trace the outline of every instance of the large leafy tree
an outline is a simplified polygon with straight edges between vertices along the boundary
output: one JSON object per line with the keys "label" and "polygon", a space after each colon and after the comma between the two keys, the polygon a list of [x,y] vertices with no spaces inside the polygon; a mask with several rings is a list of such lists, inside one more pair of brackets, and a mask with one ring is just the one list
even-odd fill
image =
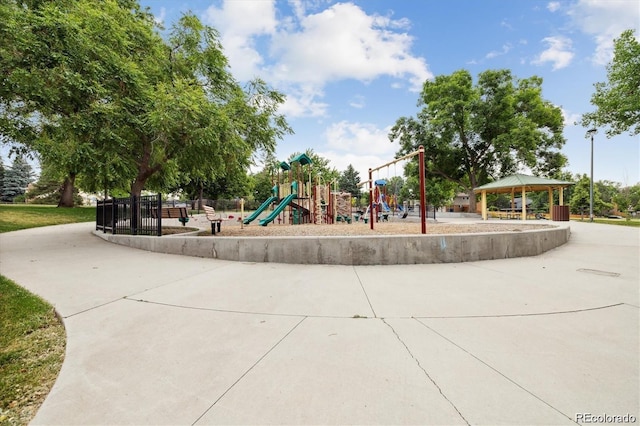
{"label": "large leafy tree", "polygon": [[592,96],[591,103],[598,109],[593,112],[584,114],[582,118],[582,126],[591,127],[610,126],[606,133],[609,137],[623,133],[627,131],[632,135],[640,135],[640,44],[636,38],[633,30],[625,30],[614,43],[614,57],[607,67],[607,82],[599,82],[595,84],[595,92]]}
{"label": "large leafy tree", "polygon": [[392,141],[399,140],[401,147],[400,156],[414,151],[422,144],[425,148],[425,165],[428,176],[437,176],[455,183],[464,188],[470,197],[470,210],[475,212],[476,202],[472,189],[493,179],[510,174],[525,167],[540,175],[549,175],[565,166],[566,158],[558,151],[565,141],[562,135],[563,125],[561,110],[542,98],[542,78],[534,77],[519,80],[513,77],[509,70],[491,70],[481,73],[475,86],[469,71],[461,70],[449,75],[442,75],[424,83],[418,105],[421,109],[415,117],[400,117],[392,129],[389,136]]}
{"label": "large leafy tree", "polygon": [[73,187],[77,176],[83,175],[82,183],[90,190],[126,188],[136,196],[144,189],[166,189],[176,185],[183,176],[206,183],[226,175],[244,173],[255,150],[273,151],[276,139],[291,130],[277,108],[283,101],[283,96],[258,79],[241,88],[231,75],[215,30],[205,26],[192,14],[185,15],[173,29],[167,41],[161,39],[150,14],[142,11],[134,0],[71,0],[28,2],[8,1],[0,4],[0,19],[8,23],[0,29],[0,66],[5,71],[0,78],[0,135],[3,139],[22,143],[37,151],[42,159],[65,173],[65,186],[60,205],[72,205]]}
{"label": "large leafy tree", "polygon": [[[591,198],[590,197],[590,186],[591,182],[589,177],[585,174],[578,176],[579,179],[573,189],[570,200],[571,212],[577,214],[589,214]],[[593,195],[593,201],[594,215],[601,215],[605,214],[613,208],[613,205],[604,201],[599,190],[599,186],[594,184]]]}
{"label": "large leafy tree", "polygon": [[640,184],[635,184],[637,185],[624,187],[620,189],[618,193],[614,195],[614,199],[613,200],[617,206],[619,212],[627,213],[640,211]]}
{"label": "large leafy tree", "polygon": [[4,140],[20,143],[37,152],[43,161],[55,168],[65,176],[59,206],[72,206],[75,180],[81,174],[91,177],[106,176],[107,172],[123,174],[121,159],[123,112],[131,110],[131,99],[147,90],[145,74],[151,72],[152,68],[142,66],[144,58],[153,57],[153,52],[162,47],[161,38],[154,32],[152,16],[140,10],[136,2],[131,0],[109,0],[98,2],[83,0],[72,0],[25,2],[11,0],[0,3],[0,19],[3,23],[0,32],[0,66],[4,71],[0,87],[0,133]]}
{"label": "large leafy tree", "polygon": [[283,95],[267,86],[263,81],[257,79],[242,87],[231,75],[215,30],[202,24],[194,15],[189,14],[182,17],[174,27],[167,42],[167,47],[158,59],[163,70],[141,107],[144,120],[139,126],[132,123],[128,142],[129,158],[135,159],[136,174],[131,186],[131,194],[138,194],[148,183],[161,187],[175,179],[176,172],[180,171],[194,179],[210,182],[230,174],[236,175],[246,173],[255,151],[273,151],[277,139],[292,131],[283,116],[276,111],[284,99]]}

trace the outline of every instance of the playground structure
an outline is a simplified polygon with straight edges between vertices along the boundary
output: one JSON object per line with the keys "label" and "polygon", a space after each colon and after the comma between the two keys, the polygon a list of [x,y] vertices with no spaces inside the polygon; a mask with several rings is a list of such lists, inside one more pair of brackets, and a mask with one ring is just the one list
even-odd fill
{"label": "playground structure", "polygon": [[314,186],[312,179],[312,160],[305,154],[300,154],[289,163],[282,161],[272,189],[272,195],[260,205],[258,209],[243,220],[243,225],[248,225],[259,217],[262,213],[275,204],[274,209],[264,218],[259,220],[259,226],[266,226],[270,223],[276,221],[280,224],[285,223],[296,225],[309,223],[318,224],[332,224],[338,222],[351,222],[351,194],[337,191],[332,191],[330,185],[321,183],[319,178]]}

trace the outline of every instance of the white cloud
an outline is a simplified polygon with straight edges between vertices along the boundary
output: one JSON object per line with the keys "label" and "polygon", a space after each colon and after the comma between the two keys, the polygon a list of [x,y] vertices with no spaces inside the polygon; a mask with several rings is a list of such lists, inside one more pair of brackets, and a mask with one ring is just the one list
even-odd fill
{"label": "white cloud", "polygon": [[419,92],[425,80],[433,78],[424,58],[412,54],[413,37],[407,32],[412,22],[405,18],[394,19],[391,13],[386,16],[374,14],[370,15],[358,6],[351,3],[337,3],[327,7],[327,0],[288,0],[293,14],[286,16],[281,15],[282,10],[276,10],[275,0],[224,0],[220,6],[210,6],[204,14],[203,21],[217,28],[234,76],[242,81],[260,76],[286,94],[288,99],[280,110],[291,116],[325,116],[328,105],[321,101],[325,85],[331,82],[352,79],[367,83],[383,76],[391,77],[391,87],[408,87],[410,91]]}
{"label": "white cloud", "polygon": [[507,43],[503,45],[501,50],[489,52],[485,57],[488,59],[490,59],[507,54],[512,48],[512,45],[509,43]]}
{"label": "white cloud", "polygon": [[392,144],[387,137],[391,126],[381,129],[374,124],[342,121],[333,124],[326,129],[325,134],[328,147],[336,150],[366,154],[387,155],[392,159],[395,152],[398,148],[397,144]]}
{"label": "white cloud", "polygon": [[572,47],[572,40],[563,36],[554,36],[552,37],[546,37],[541,41],[545,42],[549,47],[545,50],[532,61],[533,64],[540,65],[550,62],[553,64],[553,71],[567,67],[571,62],[574,56],[574,53]]}
{"label": "white cloud", "polygon": [[255,77],[263,63],[263,59],[255,46],[256,37],[275,33],[277,25],[274,0],[246,0],[242,1],[224,1],[222,7],[218,8],[212,5],[204,13],[203,21],[220,31],[222,44],[235,76],[241,80],[248,80]]}
{"label": "white cloud", "polygon": [[300,31],[279,32],[274,38],[271,52],[278,60],[279,66],[272,71],[278,80],[293,82],[303,82],[323,85],[331,81],[350,79],[369,81],[381,76],[386,75],[410,81],[414,90],[419,91],[425,80],[433,77],[424,60],[411,54],[410,49],[414,39],[406,33],[392,31],[397,28],[406,28],[406,20],[396,20],[375,15],[368,15],[356,5],[342,2],[315,14],[310,14],[300,20]]}
{"label": "white cloud", "polygon": [[500,26],[506,28],[510,30],[513,30],[513,26],[505,19],[503,19],[500,24]]}
{"label": "white cloud", "polygon": [[298,86],[300,87],[290,88],[287,92],[286,99],[283,105],[280,105],[279,112],[289,117],[323,117],[327,115],[328,104],[316,100],[322,98],[324,93],[316,87],[310,85]]}
{"label": "white cloud", "polygon": [[563,118],[563,123],[565,127],[568,127],[575,126],[578,121],[580,120],[581,116],[581,115],[577,113],[573,113],[561,107],[560,107]]}
{"label": "white cloud", "polygon": [[547,4],[547,8],[551,13],[555,12],[561,7],[560,2],[556,1],[552,1]]}
{"label": "white cloud", "polygon": [[608,63],[613,55],[613,39],[619,36],[625,29],[636,29],[636,36],[640,37],[640,8],[635,0],[579,0],[567,11],[576,26],[583,32],[592,36],[596,44],[596,48],[592,59],[594,63],[601,65]]}
{"label": "white cloud", "polygon": [[166,8],[161,6],[159,15],[154,17],[155,22],[159,24],[163,24],[166,17]]}
{"label": "white cloud", "polygon": [[[365,123],[342,121],[330,125],[325,132],[326,145],[327,149],[318,153],[331,161],[331,165],[340,171],[344,171],[350,163],[359,172],[362,180],[368,179],[368,169],[378,167],[393,160],[399,148],[398,142],[391,142],[388,137],[391,125],[381,129],[370,123]],[[374,173],[374,179],[397,175],[402,176],[404,168],[404,161]]]}
{"label": "white cloud", "polygon": [[366,104],[365,99],[362,95],[356,95],[350,100],[349,105],[354,108],[359,109],[363,108]]}

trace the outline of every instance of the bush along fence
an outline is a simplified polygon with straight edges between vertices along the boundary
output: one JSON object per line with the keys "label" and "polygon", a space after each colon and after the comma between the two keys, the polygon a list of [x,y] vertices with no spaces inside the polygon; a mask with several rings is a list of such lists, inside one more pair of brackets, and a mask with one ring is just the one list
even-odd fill
{"label": "bush along fence", "polygon": [[106,233],[116,234],[162,236],[162,214],[158,214],[162,209],[162,198],[160,194],[135,197],[137,196],[133,196],[126,198],[115,198],[97,201],[96,218],[96,230],[100,230]]}

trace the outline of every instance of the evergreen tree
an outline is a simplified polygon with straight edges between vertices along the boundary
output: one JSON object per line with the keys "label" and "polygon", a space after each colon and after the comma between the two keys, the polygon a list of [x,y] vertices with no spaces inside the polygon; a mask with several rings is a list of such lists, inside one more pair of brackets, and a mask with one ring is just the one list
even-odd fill
{"label": "evergreen tree", "polygon": [[352,197],[360,197],[361,191],[359,185],[361,181],[359,174],[350,163],[347,167],[347,169],[342,172],[339,179],[339,188],[343,191],[351,193]]}
{"label": "evergreen tree", "polygon": [[3,201],[12,201],[16,197],[24,194],[29,183],[33,181],[33,169],[22,156],[16,156],[12,164],[8,169],[4,171],[4,175],[2,183],[2,189],[0,197]]}
{"label": "evergreen tree", "polygon": [[0,193],[3,186],[5,170],[3,162],[1,156],[0,159]]}

